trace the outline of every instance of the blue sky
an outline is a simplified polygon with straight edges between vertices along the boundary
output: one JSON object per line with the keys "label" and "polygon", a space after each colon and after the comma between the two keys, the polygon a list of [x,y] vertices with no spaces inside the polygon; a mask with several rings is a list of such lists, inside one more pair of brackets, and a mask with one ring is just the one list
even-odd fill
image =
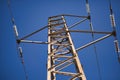
{"label": "blue sky", "polygon": [[[85,4],[85,0],[11,0],[11,6],[12,10],[18,30],[20,38],[48,24],[48,17],[60,14],[72,14],[76,15],[87,16],[86,8]],[[13,29],[7,4],[7,0],[0,0],[0,45],[1,43],[0,50],[0,80],[25,80],[25,76],[23,68],[18,54],[16,48],[16,44],[15,37]],[[26,69],[28,76],[29,80],[46,80],[47,74],[46,66],[47,60],[47,45],[29,44],[21,44],[19,45],[23,48],[23,52]],[[120,80],[120,65],[117,59],[117,55],[115,51],[114,44],[114,37],[112,36],[96,44],[97,52],[98,54],[99,64],[102,80]],[[109,17],[109,5],[108,0],[89,0],[90,7],[91,11],[91,16],[94,29],[94,30],[99,31],[112,31],[112,29]],[[78,52],[79,56],[80,59],[84,69],[85,74],[88,80],[100,80],[99,77],[98,72],[95,55],[93,46],[91,46]],[[92,39],[90,34],[71,33],[75,47],[76,48],[77,48],[91,41]],[[120,15],[120,11],[119,6],[120,8],[120,1],[118,0],[111,0],[116,23],[117,37],[119,41],[119,46],[120,44]],[[40,32],[29,38],[27,39],[34,40],[47,41],[47,29],[45,30]],[[89,30],[89,21],[85,21],[85,22],[77,26],[73,29],[85,29]],[[72,24],[72,22],[76,21],[79,19],[69,18],[68,19],[68,25]],[[99,34],[95,34],[95,39],[96,39],[105,35],[103,35]]]}

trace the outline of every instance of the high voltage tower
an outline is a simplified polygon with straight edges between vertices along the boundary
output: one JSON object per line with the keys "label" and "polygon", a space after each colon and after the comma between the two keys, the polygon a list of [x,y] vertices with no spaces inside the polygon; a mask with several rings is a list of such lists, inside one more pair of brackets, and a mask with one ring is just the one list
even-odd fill
{"label": "high voltage tower", "polygon": [[[47,80],[59,80],[60,77],[65,77],[61,79],[63,80],[87,80],[83,69],[79,59],[78,54],[77,52],[93,44],[96,55],[97,58],[97,53],[95,43],[96,43],[107,38],[111,36],[114,36],[115,40],[114,40],[117,56],[118,54],[118,58],[120,61],[120,57],[119,53],[120,51],[118,41],[116,36],[116,32],[114,15],[112,9],[111,2],[110,5],[110,17],[113,30],[114,31],[110,32],[94,31],[93,28],[91,18],[89,5],[88,0],[86,0],[86,6],[88,15],[86,16],[80,16],[67,14],[63,14],[54,16],[48,18],[48,25],[33,32],[21,38],[18,37],[17,27],[16,26],[13,15],[12,14],[11,7],[10,9],[10,4],[9,0],[8,1],[8,5],[10,12],[12,21],[15,34],[16,38],[17,45],[20,56],[23,66],[26,76],[26,80],[28,80],[28,75],[27,75],[25,67],[24,62],[22,51],[22,49],[19,44],[22,43],[27,43],[44,44],[48,44],[48,54],[47,71]],[[76,49],[75,50],[74,44],[72,40],[71,35],[72,32],[87,33],[92,35],[92,41]],[[45,29],[48,28],[48,42],[36,41],[25,40],[29,37]],[[88,20],[90,24],[90,30],[73,30],[72,28],[83,22],[87,21],[85,20]],[[69,17],[80,18],[81,20],[77,22],[70,26],[67,25],[67,18],[65,17]],[[94,34],[106,34],[106,35],[102,37],[95,40],[94,38]],[[97,64],[99,71],[100,80],[102,80],[101,77],[100,69],[99,65],[99,61],[97,59]],[[72,66],[72,71],[71,69]]]}

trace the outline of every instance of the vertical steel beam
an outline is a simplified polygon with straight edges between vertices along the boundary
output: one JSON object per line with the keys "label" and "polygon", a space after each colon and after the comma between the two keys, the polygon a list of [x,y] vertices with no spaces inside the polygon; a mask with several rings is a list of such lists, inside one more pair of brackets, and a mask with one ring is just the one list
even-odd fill
{"label": "vertical steel beam", "polygon": [[[47,67],[48,69],[51,68],[52,64],[52,56],[51,58],[52,51],[51,53],[52,49],[52,45],[49,43],[53,42],[51,40],[51,36],[49,34],[51,33],[51,29],[49,28],[51,28],[50,23],[50,19],[48,19],[49,22],[48,23],[49,27],[48,25],[48,44],[49,42],[48,47],[48,62]],[[56,80],[55,77],[55,73],[51,73],[53,72],[50,70],[48,70],[47,73],[47,80]]]}

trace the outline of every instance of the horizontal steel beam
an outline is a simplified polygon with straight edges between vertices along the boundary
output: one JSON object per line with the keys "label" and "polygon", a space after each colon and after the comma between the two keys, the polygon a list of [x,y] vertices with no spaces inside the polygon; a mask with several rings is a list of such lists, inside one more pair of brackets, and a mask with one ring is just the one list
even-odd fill
{"label": "horizontal steel beam", "polygon": [[75,32],[86,33],[90,33],[103,34],[111,34],[113,32],[107,32],[95,31],[83,30],[69,30],[69,32]]}
{"label": "horizontal steel beam", "polygon": [[48,44],[48,42],[37,41],[25,40],[20,40],[20,42],[25,43],[29,43],[42,44]]}
{"label": "horizontal steel beam", "polygon": [[60,14],[62,15],[58,15],[50,17],[48,18],[54,18],[62,16],[66,16],[73,17],[84,18],[88,18],[88,16],[81,16],[77,15],[65,14]]}
{"label": "horizontal steel beam", "polygon": [[73,76],[78,75],[78,73],[65,72],[59,71],[53,71],[53,73],[61,74],[64,75],[68,76],[72,76],[75,77]]}
{"label": "horizontal steel beam", "polygon": [[82,18],[88,18],[88,16],[83,16],[75,15],[67,14],[63,14],[63,16],[75,17]]}

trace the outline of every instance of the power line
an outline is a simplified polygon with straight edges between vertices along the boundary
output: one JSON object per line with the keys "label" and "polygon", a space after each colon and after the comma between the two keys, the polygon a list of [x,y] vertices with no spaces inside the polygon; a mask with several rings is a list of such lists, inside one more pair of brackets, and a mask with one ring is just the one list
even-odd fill
{"label": "power line", "polygon": [[[100,65],[98,57],[98,53],[96,47],[96,46],[97,45],[93,44],[95,54],[96,60],[98,71],[98,73],[100,80],[102,80],[102,76],[100,70],[101,72]],[[89,23],[90,26],[90,30],[93,32],[94,31],[91,19],[90,10],[89,4],[88,0],[86,0],[86,6],[89,19],[88,17],[89,21],[90,25]],[[92,40],[94,41],[95,40],[94,35],[94,33],[90,33],[92,34]]]}
{"label": "power line", "polygon": [[8,2],[8,7],[11,19],[11,23],[12,22],[15,35],[16,39],[17,46],[15,47],[17,47],[17,51],[19,55],[18,55],[21,60],[21,62],[23,66],[23,68],[25,75],[26,80],[28,80],[28,77],[26,69],[24,62],[23,53],[22,54],[22,49],[19,45],[18,40],[18,34],[17,27],[16,26],[14,17],[12,11],[10,3],[10,0],[6,1]]}

